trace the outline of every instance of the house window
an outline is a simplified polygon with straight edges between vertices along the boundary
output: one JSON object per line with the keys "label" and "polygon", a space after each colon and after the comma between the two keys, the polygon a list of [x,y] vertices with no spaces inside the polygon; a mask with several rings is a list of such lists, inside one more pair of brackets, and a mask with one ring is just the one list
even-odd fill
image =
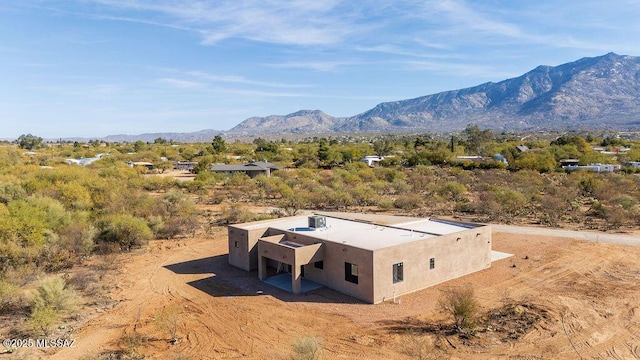
{"label": "house window", "polygon": [[358,284],[358,265],[353,264],[346,262],[345,263],[345,280],[349,282],[351,282],[355,284]]}
{"label": "house window", "polygon": [[403,263],[398,263],[393,265],[393,284],[404,281],[403,280]]}
{"label": "house window", "polygon": [[430,269],[434,269],[435,267],[435,258],[430,258]]}
{"label": "house window", "polygon": [[239,247],[238,241],[235,241],[234,243],[234,247],[237,248]]}
{"label": "house window", "polygon": [[318,269],[323,269],[323,261],[316,261],[318,262],[314,262],[314,267]]}

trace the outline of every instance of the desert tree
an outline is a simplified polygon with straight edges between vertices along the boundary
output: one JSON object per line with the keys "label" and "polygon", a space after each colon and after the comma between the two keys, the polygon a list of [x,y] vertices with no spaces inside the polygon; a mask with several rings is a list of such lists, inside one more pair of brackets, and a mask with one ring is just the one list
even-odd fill
{"label": "desert tree", "polygon": [[211,146],[212,149],[214,154],[219,154],[225,152],[227,149],[227,145],[225,141],[220,135],[216,135],[213,140]]}
{"label": "desert tree", "polygon": [[18,146],[23,149],[32,150],[38,148],[42,146],[43,140],[41,137],[36,136],[29,133],[30,134],[24,134],[19,136],[17,140]]}

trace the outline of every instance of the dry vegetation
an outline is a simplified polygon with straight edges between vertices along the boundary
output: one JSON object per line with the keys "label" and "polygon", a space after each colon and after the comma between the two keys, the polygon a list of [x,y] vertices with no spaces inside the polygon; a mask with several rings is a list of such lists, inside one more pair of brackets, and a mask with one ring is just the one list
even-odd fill
{"label": "dry vegetation", "polygon": [[[562,137],[552,141],[534,140],[527,142],[536,152],[516,154],[516,142],[471,128],[450,150],[448,142],[425,138],[392,138],[358,143],[319,139],[296,143],[278,143],[261,139],[253,144],[226,144],[219,138],[211,144],[172,144],[159,140],[154,144],[75,144],[51,145],[46,154],[26,155],[15,146],[0,146],[0,333],[5,338],[48,337],[77,339],[74,349],[14,349],[16,358],[151,358],[176,359],[229,358],[281,359],[385,358],[444,359],[455,358],[640,358],[640,312],[633,299],[639,298],[638,248],[523,235],[494,234],[494,249],[516,255],[496,263],[488,270],[400,298],[401,304],[366,305],[324,288],[299,297],[266,288],[254,276],[227,266],[224,224],[296,214],[303,209],[379,212],[425,216],[443,216],[475,221],[637,233],[639,223],[640,177],[632,170],[611,174],[555,171],[550,163],[567,156],[586,161],[602,161],[583,137]],[[222,176],[203,171],[212,162],[225,161],[228,150],[239,155],[295,165],[270,177]],[[472,150],[484,154],[500,153],[510,160],[508,169],[500,162],[456,163],[451,157]],[[168,160],[199,160],[198,175],[168,171]],[[111,155],[86,167],[65,165],[62,160],[67,157],[93,156],[99,151]],[[353,160],[373,152],[395,155],[373,169]],[[129,168],[124,161],[152,161],[161,171]],[[615,161],[640,160],[637,142]],[[609,138],[591,139],[591,144],[621,145]]]}

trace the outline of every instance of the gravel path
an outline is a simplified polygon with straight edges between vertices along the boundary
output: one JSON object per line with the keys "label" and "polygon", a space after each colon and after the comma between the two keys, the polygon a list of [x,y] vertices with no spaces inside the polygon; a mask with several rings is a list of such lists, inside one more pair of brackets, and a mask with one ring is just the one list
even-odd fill
{"label": "gravel path", "polygon": [[601,232],[578,231],[559,229],[542,228],[504,225],[491,224],[493,232],[497,232],[518,234],[533,235],[548,236],[570,238],[595,242],[600,243],[605,243],[640,246],[640,236],[638,235],[599,233]]}

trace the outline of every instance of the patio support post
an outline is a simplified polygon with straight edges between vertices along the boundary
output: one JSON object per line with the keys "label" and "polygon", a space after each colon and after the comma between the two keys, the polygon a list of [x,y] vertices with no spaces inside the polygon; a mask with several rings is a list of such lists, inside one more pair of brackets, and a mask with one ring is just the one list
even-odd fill
{"label": "patio support post", "polygon": [[292,280],[292,292],[295,294],[300,294],[302,289],[301,282],[302,284],[301,270],[301,266],[296,264],[292,265],[292,272],[291,276]]}

